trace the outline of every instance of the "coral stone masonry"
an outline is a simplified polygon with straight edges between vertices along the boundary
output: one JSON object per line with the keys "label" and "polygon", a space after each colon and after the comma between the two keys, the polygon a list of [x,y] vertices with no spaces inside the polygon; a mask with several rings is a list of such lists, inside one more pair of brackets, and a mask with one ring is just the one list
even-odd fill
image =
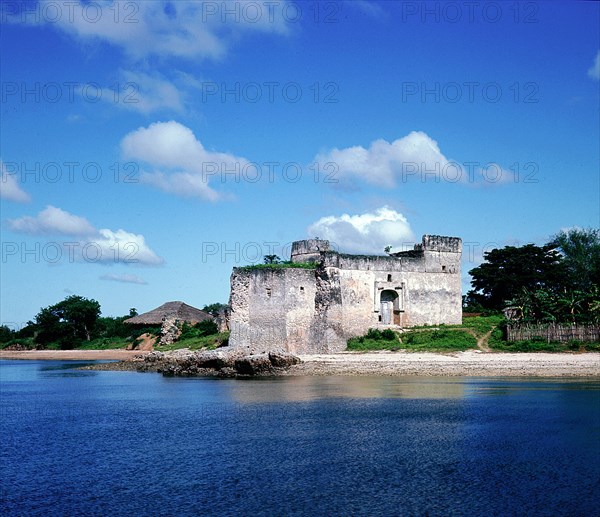
{"label": "coral stone masonry", "polygon": [[462,320],[461,295],[461,266],[462,242],[460,238],[426,235],[413,250],[381,256],[343,254],[332,250],[328,241],[315,239],[293,242],[290,262],[297,264],[311,264],[315,267],[234,268],[231,278],[230,347],[260,347],[266,349],[282,349],[297,355],[345,351],[348,338],[364,335],[370,328],[401,328],[422,325],[445,324],[460,324]]}

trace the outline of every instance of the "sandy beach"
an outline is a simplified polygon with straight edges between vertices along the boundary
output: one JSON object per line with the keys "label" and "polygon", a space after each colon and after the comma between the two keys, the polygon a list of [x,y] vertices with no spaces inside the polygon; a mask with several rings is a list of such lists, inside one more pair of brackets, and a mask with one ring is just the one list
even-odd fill
{"label": "sandy beach", "polygon": [[349,352],[329,355],[301,355],[302,363],[292,368],[291,374],[324,375],[415,375],[438,376],[481,376],[554,377],[587,377],[600,376],[600,353],[485,353],[478,351],[467,351],[448,354],[422,353],[397,353],[385,352],[353,353]]}
{"label": "sandy beach", "polygon": [[[302,363],[292,367],[287,371],[286,375],[391,375],[460,376],[556,377],[600,377],[600,353],[484,353],[477,351],[468,351],[448,354],[387,352],[371,352],[367,353],[345,352],[337,354],[311,355],[300,355]],[[85,361],[108,360],[124,361],[113,365],[103,365],[102,369],[135,370],[146,352],[119,350],[88,350],[52,351],[0,351],[0,359],[45,360],[81,360]]]}
{"label": "sandy beach", "polygon": [[82,360],[86,361],[103,360],[113,360],[124,361],[133,360],[137,357],[145,354],[148,352],[133,351],[118,349],[110,349],[108,350],[41,350],[19,351],[0,351],[0,359],[35,360]]}

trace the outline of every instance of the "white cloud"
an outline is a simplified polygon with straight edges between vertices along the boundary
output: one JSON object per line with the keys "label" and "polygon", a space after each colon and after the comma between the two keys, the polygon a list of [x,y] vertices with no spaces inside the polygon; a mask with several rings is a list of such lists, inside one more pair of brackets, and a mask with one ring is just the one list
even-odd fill
{"label": "white cloud", "polygon": [[124,283],[131,283],[141,285],[147,285],[147,282],[143,279],[135,275],[129,274],[106,274],[99,277],[102,280],[112,281]]}
{"label": "white cloud", "polygon": [[384,248],[388,245],[393,246],[395,250],[403,249],[405,244],[414,242],[414,236],[409,224],[404,215],[388,207],[384,206],[374,211],[356,215],[344,214],[340,216],[329,216],[321,218],[310,226],[307,231],[309,236],[329,240],[334,248],[344,252],[362,253],[384,255]]}
{"label": "white cloud", "polygon": [[115,232],[108,229],[100,229],[98,237],[89,242],[97,249],[94,253],[100,252],[101,261],[112,262],[137,263],[148,265],[160,265],[165,261],[146,245],[144,235],[131,233],[124,230],[120,229]]}
{"label": "white cloud", "polygon": [[131,233],[121,229],[114,231],[107,229],[97,229],[83,217],[77,216],[53,206],[48,206],[34,217],[24,216],[18,219],[8,220],[8,227],[15,232],[37,235],[52,235],[68,237],[70,242],[57,243],[53,244],[62,246],[65,250],[64,256],[72,260],[96,263],[119,263],[153,265],[161,265],[164,261],[146,243],[143,235]]}
{"label": "white cloud", "polygon": [[600,50],[599,50],[596,55],[594,62],[592,65],[588,70],[588,75],[593,79],[600,80]]}
{"label": "white cloud", "polygon": [[[177,85],[158,73],[150,74],[142,72],[122,70],[118,84],[118,90],[106,88],[102,90],[101,99],[120,108],[139,112],[145,114],[161,110],[170,110],[180,113],[184,111],[185,100],[187,96],[186,89],[187,84]],[[182,80],[186,78],[179,74]]]}
{"label": "white cloud", "polygon": [[372,142],[369,148],[356,146],[340,149],[336,148],[319,154],[313,159],[324,168],[326,164],[333,163],[337,171],[337,175],[341,187],[346,182],[364,181],[378,186],[390,188],[399,182],[404,183],[409,181],[436,182],[482,185],[492,185],[503,184],[514,180],[514,174],[495,163],[478,163],[470,161],[469,165],[449,159],[442,153],[437,142],[424,132],[414,131],[392,142],[381,139]]}
{"label": "white cloud", "polygon": [[175,121],[156,122],[146,128],[142,127],[126,135],[121,142],[121,151],[126,158],[138,160],[147,163],[152,170],[142,172],[140,177],[142,182],[152,185],[166,192],[189,197],[198,197],[211,201],[222,199],[223,195],[210,188],[209,179],[214,176],[218,178],[222,171],[240,170],[249,163],[246,159],[223,153],[207,151],[190,129]]}
{"label": "white cloud", "polygon": [[0,169],[1,173],[0,184],[0,198],[17,202],[29,202],[31,199],[28,193],[22,190],[18,183],[17,178],[8,171],[6,169],[4,164],[0,159]]}
{"label": "white cloud", "polygon": [[361,146],[356,146],[343,149],[335,148],[329,152],[318,154],[315,160],[321,163],[332,162],[337,165],[341,177],[357,178],[376,185],[389,187],[394,185],[398,177],[404,174],[407,178],[412,169],[406,164],[413,164],[423,170],[433,170],[444,166],[450,162],[441,152],[436,141],[430,138],[425,132],[413,132],[390,143],[383,139],[375,140],[368,149]]}
{"label": "white cloud", "polygon": [[224,55],[230,42],[243,32],[254,31],[269,33],[287,33],[287,25],[283,15],[286,1],[267,2],[252,0],[224,0],[217,2],[192,1],[178,2],[163,0],[133,2],[105,0],[70,2],[63,3],[52,0],[40,0],[36,14],[7,16],[10,22],[49,23],[81,39],[98,39],[122,48],[131,58],[140,60],[151,55],[169,57],[218,59]]}
{"label": "white cloud", "polygon": [[35,217],[25,216],[18,219],[8,221],[9,228],[14,231],[36,235],[44,234],[49,235],[87,236],[94,235],[98,232],[85,218],[74,215],[59,208],[49,205]]}

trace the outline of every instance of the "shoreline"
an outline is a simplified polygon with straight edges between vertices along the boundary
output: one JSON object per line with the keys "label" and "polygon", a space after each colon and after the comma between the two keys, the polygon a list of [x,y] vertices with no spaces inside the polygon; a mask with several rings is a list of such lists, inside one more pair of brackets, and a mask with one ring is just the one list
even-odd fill
{"label": "shoreline", "polygon": [[531,353],[486,353],[479,351],[465,351],[467,352],[443,353],[419,352],[411,353],[380,352],[331,354],[300,356],[302,363],[294,367],[288,374],[327,375],[370,375],[393,376],[397,375],[442,376],[520,377],[600,377],[600,353],[595,352],[579,353],[549,353],[545,352]]}
{"label": "shoreline", "polygon": [[0,350],[0,360],[4,359],[17,360],[80,360],[84,361],[97,360],[108,360],[131,361],[148,353],[149,352],[131,350],[117,349],[109,349],[105,350],[36,350],[10,351]]}
{"label": "shoreline", "polygon": [[[291,367],[279,375],[288,376],[300,375],[306,376],[340,375],[352,376],[369,375],[392,376],[465,376],[502,377],[600,377],[600,352],[576,353],[549,353],[545,352],[533,353],[485,353],[478,351],[467,351],[454,353],[406,352],[345,352],[334,354],[299,355],[302,362]],[[120,362],[95,365],[89,368],[105,370],[127,370],[136,371],[140,365],[144,365],[143,357],[150,352],[119,350],[47,350],[43,351],[0,351],[0,359],[37,360],[73,360],[88,361],[115,360]]]}

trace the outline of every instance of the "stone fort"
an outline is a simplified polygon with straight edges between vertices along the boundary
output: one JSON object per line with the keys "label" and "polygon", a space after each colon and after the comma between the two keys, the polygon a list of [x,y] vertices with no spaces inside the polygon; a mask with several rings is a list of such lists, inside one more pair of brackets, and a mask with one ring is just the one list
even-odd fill
{"label": "stone fort", "polygon": [[297,241],[292,244],[291,263],[307,263],[307,267],[252,268],[248,267],[234,268],[231,276],[230,313],[230,347],[260,347],[264,349],[282,349],[298,354],[331,353],[345,350],[349,338],[363,335],[371,328],[386,328],[399,329],[418,325],[458,324],[462,322],[461,275],[462,242],[460,238],[426,235],[412,250],[381,256],[343,254],[331,249],[329,241],[316,239]]}

